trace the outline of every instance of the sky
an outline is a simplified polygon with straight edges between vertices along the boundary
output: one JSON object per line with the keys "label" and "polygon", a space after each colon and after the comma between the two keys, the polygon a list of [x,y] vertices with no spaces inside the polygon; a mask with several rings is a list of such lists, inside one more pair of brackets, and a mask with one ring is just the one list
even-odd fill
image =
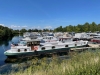
{"label": "sky", "polygon": [[57,27],[62,26],[64,27],[70,25],[84,24],[86,22],[92,23],[93,22],[98,23],[96,24],[100,23],[100,0],[0,0],[0,25],[6,26],[13,29],[18,29],[22,28],[31,29],[37,28],[38,29],[45,29],[43,28],[53,29]]}

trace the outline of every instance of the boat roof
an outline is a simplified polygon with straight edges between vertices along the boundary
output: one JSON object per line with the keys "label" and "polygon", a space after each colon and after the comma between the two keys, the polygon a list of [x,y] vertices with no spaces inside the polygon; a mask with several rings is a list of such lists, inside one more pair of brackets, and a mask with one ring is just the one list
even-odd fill
{"label": "boat roof", "polygon": [[94,36],[94,39],[96,37],[100,37],[100,36]]}
{"label": "boat roof", "polygon": [[31,39],[33,40],[28,40],[25,42],[31,42],[36,41],[40,41],[40,39]]}
{"label": "boat roof", "polygon": [[68,39],[68,38],[72,39],[72,37],[60,37],[60,39]]}
{"label": "boat roof", "polygon": [[53,36],[43,36],[46,37],[55,37]]}
{"label": "boat roof", "polygon": [[40,44],[44,46],[41,47],[51,46],[55,46],[49,43],[48,44],[46,43],[42,43]]}

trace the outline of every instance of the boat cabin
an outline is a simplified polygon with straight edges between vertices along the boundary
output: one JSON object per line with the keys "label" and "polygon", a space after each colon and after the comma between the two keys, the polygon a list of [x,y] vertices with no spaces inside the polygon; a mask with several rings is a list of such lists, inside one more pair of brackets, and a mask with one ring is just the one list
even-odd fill
{"label": "boat cabin", "polygon": [[45,38],[44,36],[42,40],[46,41],[44,42],[56,41],[57,41],[57,38],[53,36],[45,36]]}
{"label": "boat cabin", "polygon": [[36,39],[34,40],[27,41],[27,46],[32,48],[30,49],[33,50],[35,49],[33,48],[40,45],[40,40]]}
{"label": "boat cabin", "polygon": [[100,39],[100,36],[95,36],[92,38],[96,39]]}
{"label": "boat cabin", "polygon": [[53,36],[46,36],[42,38],[44,39],[48,39],[49,40],[53,39]]}
{"label": "boat cabin", "polygon": [[69,42],[73,40],[72,39],[71,37],[62,38],[64,37],[60,38],[59,37],[59,41],[65,42]]}

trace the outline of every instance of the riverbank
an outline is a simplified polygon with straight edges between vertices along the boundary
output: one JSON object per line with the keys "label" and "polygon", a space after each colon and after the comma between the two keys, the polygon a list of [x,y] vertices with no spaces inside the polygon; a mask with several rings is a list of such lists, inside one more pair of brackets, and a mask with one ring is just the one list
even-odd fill
{"label": "riverbank", "polygon": [[34,59],[30,62],[32,63],[26,64],[30,66],[26,68],[28,69],[23,70],[22,68],[23,66],[25,67],[26,65],[23,65],[19,64],[19,68],[18,71],[16,71],[12,70],[12,71],[6,74],[7,75],[7,74],[10,75],[99,75],[100,73],[100,51],[96,50],[95,52],[88,52],[88,51],[80,53],[81,54],[77,54],[77,53],[73,55],[73,54],[70,56],[71,58],[67,60],[63,60],[59,59],[55,56],[51,59],[53,60],[47,61],[46,57],[45,59],[44,57],[41,61],[37,59]]}

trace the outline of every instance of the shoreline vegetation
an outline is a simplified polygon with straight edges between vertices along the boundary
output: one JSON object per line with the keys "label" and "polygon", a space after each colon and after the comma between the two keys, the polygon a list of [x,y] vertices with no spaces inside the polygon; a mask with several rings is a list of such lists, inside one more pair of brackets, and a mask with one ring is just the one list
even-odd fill
{"label": "shoreline vegetation", "polygon": [[[87,22],[83,24],[73,25],[66,25],[64,28],[61,24],[60,26],[53,29],[47,28],[49,29],[27,29],[29,30],[25,29],[21,29],[20,32],[20,33],[29,32],[47,32],[45,31],[50,32],[50,31],[53,32],[91,32],[100,31],[100,24],[96,24],[95,22],[89,23]],[[14,31],[17,33],[20,31],[18,30]]]}
{"label": "shoreline vegetation", "polygon": [[25,29],[23,28],[19,30],[18,29],[14,30],[10,28],[2,26],[1,24],[0,26],[0,39],[3,40],[8,39],[6,38],[11,37],[15,35],[20,33],[21,34],[25,33],[26,32],[44,32],[48,31],[57,32],[91,32],[100,31],[100,24],[96,24],[95,22],[89,23],[87,22],[83,24],[73,25],[68,25],[64,27],[60,26],[54,29],[41,29],[43,30],[39,29]]}
{"label": "shoreline vegetation", "polygon": [[14,36],[13,31],[13,30],[7,27],[1,26],[0,24],[0,40],[6,40]]}
{"label": "shoreline vegetation", "polygon": [[18,67],[19,67],[18,71],[14,71],[14,70],[7,72],[9,73],[3,74],[6,75],[100,75],[100,53],[99,49],[95,51],[87,51],[76,54],[70,54],[70,59],[65,59],[67,60],[58,59],[57,56],[52,57],[52,58],[53,59],[48,62],[46,58],[40,59],[42,60],[35,59],[31,60],[31,62],[26,65],[30,66],[28,67],[27,68],[23,70],[22,66],[23,67],[27,66],[24,64],[25,65],[19,64]]}

